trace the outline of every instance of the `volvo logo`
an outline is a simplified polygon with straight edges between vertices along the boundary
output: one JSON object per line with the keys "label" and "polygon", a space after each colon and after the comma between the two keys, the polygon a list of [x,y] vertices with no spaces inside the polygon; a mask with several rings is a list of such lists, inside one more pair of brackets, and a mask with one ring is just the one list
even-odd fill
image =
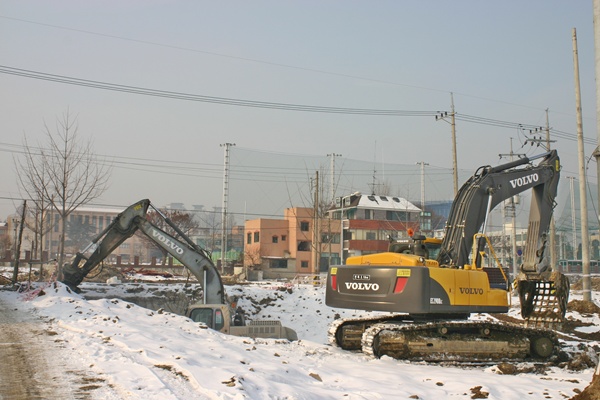
{"label": "volvo logo", "polygon": [[177,253],[177,254],[182,255],[185,251],[179,246],[157,230],[153,230],[152,232],[152,236],[157,239],[164,244],[164,246],[171,249]]}
{"label": "volvo logo", "polygon": [[530,184],[536,182],[538,182],[539,178],[538,174],[536,173],[530,175],[515,179],[509,181],[513,189],[519,187]]}
{"label": "volvo logo", "polygon": [[463,294],[478,295],[482,295],[484,294],[484,290],[481,288],[465,288],[461,287],[460,289],[460,293]]}
{"label": "volvo logo", "polygon": [[370,280],[370,275],[366,274],[354,274],[353,276],[353,280]]}
{"label": "volvo logo", "polygon": [[375,283],[367,283],[359,282],[361,283],[353,282],[346,282],[345,285],[348,290],[372,291],[376,291],[380,288],[379,284]]}

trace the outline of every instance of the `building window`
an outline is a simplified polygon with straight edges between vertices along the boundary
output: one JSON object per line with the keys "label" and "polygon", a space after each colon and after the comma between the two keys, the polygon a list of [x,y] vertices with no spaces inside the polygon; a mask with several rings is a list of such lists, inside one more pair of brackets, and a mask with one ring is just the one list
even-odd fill
{"label": "building window", "polygon": [[286,241],[287,237],[286,235],[281,235],[281,240],[282,242]]}
{"label": "building window", "polygon": [[309,264],[309,262],[307,261],[301,261],[301,268],[308,268]]}
{"label": "building window", "polygon": [[366,240],[376,240],[376,232],[369,231],[367,232],[366,233]]}
{"label": "building window", "polygon": [[321,242],[327,244],[331,243],[332,244],[339,244],[339,240],[340,236],[339,233],[324,233],[321,238]]}
{"label": "building window", "polygon": [[272,243],[278,243],[278,236],[273,236],[272,239]]}
{"label": "building window", "polygon": [[367,220],[371,220],[373,218],[372,215],[372,210],[367,209],[366,211],[365,209],[365,219]]}
{"label": "building window", "polygon": [[254,232],[254,242],[257,243],[260,241],[260,233],[258,232]]}
{"label": "building window", "polygon": [[393,221],[409,221],[407,212],[397,211],[386,211],[386,220]]}
{"label": "building window", "polygon": [[300,251],[310,251],[310,242],[306,241],[299,241],[298,244],[297,250]]}
{"label": "building window", "polygon": [[252,242],[252,233],[247,233],[247,244],[251,244]]}
{"label": "building window", "polygon": [[269,262],[269,268],[281,268],[286,269],[287,267],[287,259],[270,259]]}
{"label": "building window", "polygon": [[300,229],[305,232],[309,231],[309,222],[306,222],[304,221],[300,223]]}

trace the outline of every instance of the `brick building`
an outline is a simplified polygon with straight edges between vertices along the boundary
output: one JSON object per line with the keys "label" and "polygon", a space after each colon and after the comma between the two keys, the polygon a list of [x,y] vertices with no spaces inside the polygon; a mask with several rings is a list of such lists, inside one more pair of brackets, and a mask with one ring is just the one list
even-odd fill
{"label": "brick building", "polygon": [[[368,254],[387,250],[390,237],[407,237],[408,228],[418,231],[420,226],[421,209],[406,200],[398,197],[355,194],[341,198],[336,206],[328,211],[327,215],[319,219],[316,232],[313,208],[296,207],[285,209],[283,219],[258,219],[245,221],[244,266],[261,271],[264,278],[291,278],[298,274],[312,274],[326,271],[330,265],[339,264],[349,256]],[[343,248],[340,244],[340,234],[343,230]]]}

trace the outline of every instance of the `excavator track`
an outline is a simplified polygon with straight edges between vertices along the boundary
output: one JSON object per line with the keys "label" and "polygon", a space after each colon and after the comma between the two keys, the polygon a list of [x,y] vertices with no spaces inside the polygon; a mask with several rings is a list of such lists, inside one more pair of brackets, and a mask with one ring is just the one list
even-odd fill
{"label": "excavator track", "polygon": [[421,360],[431,362],[441,362],[445,361],[464,362],[537,359],[549,359],[559,346],[557,337],[552,331],[523,327],[519,325],[489,322],[445,321],[432,323],[404,323],[390,322],[375,324],[366,329],[362,337],[362,352],[367,355],[379,358],[383,356],[388,356],[397,359]]}
{"label": "excavator track", "polygon": [[378,358],[388,356],[393,358],[432,362],[495,362],[505,360],[525,360],[530,359],[545,360],[551,358],[559,347],[557,335],[550,330],[533,328],[507,323],[453,320],[430,322],[414,321],[410,315],[395,315],[387,317],[373,317],[353,319],[340,319],[331,324],[328,333],[330,343],[345,350],[362,351],[365,355]]}
{"label": "excavator track", "polygon": [[329,342],[332,346],[341,348],[345,350],[360,350],[362,347],[362,338],[363,334],[370,326],[391,321],[402,321],[408,317],[407,315],[394,315],[396,316],[356,318],[340,319],[334,321],[330,326],[328,332],[328,338]]}

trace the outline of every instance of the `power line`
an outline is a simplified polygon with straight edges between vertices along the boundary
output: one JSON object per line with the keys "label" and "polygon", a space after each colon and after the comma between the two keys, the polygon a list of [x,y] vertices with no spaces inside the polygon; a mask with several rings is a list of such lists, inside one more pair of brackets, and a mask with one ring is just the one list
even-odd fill
{"label": "power line", "polygon": [[406,110],[351,108],[317,106],[286,103],[269,102],[210,96],[161,90],[103,82],[47,73],[4,66],[0,66],[0,73],[47,81],[86,87],[134,94],[191,101],[235,106],[292,111],[339,114],[417,117],[435,116],[439,111],[410,111]]}
{"label": "power line", "polygon": [[[441,111],[418,111],[387,109],[375,109],[316,106],[287,103],[269,102],[210,96],[168,91],[125,85],[116,84],[52,74],[0,65],[0,73],[59,83],[134,94],[182,100],[235,106],[292,111],[339,114],[356,115],[385,116],[420,117],[437,116]],[[504,128],[531,131],[540,129],[539,125],[526,124],[475,116],[466,114],[455,113],[455,120]],[[576,140],[576,134],[550,129],[554,136],[568,140]],[[584,139],[588,144],[596,144],[592,139]]]}

